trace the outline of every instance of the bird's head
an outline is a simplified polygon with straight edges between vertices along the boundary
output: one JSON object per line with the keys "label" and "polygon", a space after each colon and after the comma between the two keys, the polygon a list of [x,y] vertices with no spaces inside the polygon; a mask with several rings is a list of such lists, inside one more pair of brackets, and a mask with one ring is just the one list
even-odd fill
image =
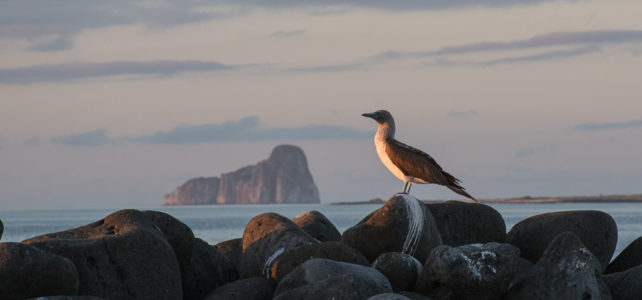
{"label": "bird's head", "polygon": [[392,116],[388,111],[384,110],[378,110],[378,111],[370,113],[365,113],[361,115],[365,117],[371,118],[380,124],[390,123],[394,122]]}

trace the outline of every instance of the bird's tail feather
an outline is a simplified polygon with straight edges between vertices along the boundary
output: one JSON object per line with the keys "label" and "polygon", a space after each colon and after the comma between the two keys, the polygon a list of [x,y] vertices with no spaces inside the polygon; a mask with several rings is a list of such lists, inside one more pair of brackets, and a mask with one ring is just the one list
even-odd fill
{"label": "bird's tail feather", "polygon": [[466,197],[476,202],[480,202],[464,190],[466,189],[458,185],[456,186],[448,185],[447,187],[456,193]]}

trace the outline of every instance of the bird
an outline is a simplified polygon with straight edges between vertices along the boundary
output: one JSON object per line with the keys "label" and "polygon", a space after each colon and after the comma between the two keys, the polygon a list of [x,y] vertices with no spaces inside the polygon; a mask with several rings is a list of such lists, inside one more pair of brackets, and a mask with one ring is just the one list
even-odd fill
{"label": "bird", "polygon": [[385,110],[380,110],[370,113],[363,113],[362,116],[375,120],[378,124],[378,129],[374,138],[377,154],[381,161],[388,169],[392,174],[404,182],[402,194],[409,194],[412,184],[437,184],[445,186],[456,193],[477,202],[479,201],[466,192],[465,188],[461,186],[461,181],[449,173],[443,170],[441,166],[428,154],[420,150],[405,144],[395,139],[395,123],[392,114]]}

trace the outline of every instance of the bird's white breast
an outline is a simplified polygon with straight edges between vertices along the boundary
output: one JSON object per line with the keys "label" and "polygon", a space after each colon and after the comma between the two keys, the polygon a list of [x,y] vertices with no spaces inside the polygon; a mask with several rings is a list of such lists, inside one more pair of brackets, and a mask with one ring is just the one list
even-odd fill
{"label": "bird's white breast", "polygon": [[406,177],[403,173],[391,160],[386,152],[386,148],[385,135],[381,132],[377,132],[374,139],[375,144],[378,156],[383,164],[385,165],[392,174],[401,180],[405,182],[406,181]]}

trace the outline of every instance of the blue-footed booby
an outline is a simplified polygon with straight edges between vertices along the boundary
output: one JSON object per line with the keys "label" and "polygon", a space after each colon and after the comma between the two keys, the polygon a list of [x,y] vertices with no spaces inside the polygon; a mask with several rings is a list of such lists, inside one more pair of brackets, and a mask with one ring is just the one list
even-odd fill
{"label": "blue-footed booby", "polygon": [[392,116],[387,110],[379,110],[372,113],[364,113],[362,116],[374,119],[378,124],[378,129],[375,135],[374,140],[378,156],[391,173],[404,182],[403,190],[401,193],[408,194],[413,183],[418,184],[425,184],[432,183],[442,185],[459,194],[478,202],[475,198],[468,194],[460,184],[460,180],[443,170],[441,166],[428,154],[420,150],[400,142],[395,139],[395,124]]}

